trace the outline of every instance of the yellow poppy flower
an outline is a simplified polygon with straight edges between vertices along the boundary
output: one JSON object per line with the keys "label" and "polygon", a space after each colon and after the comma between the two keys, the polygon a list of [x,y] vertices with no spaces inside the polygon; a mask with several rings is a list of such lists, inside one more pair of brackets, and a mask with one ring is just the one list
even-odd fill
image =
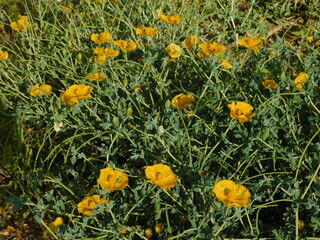
{"label": "yellow poppy flower", "polygon": [[158,33],[158,30],[155,29],[151,27],[145,27],[143,28],[136,28],[136,30],[135,31],[137,35],[144,36],[153,36]]}
{"label": "yellow poppy flower", "polygon": [[183,19],[183,17],[177,16],[167,16],[162,13],[160,15],[160,19],[167,23],[172,24],[179,24]]}
{"label": "yellow poppy flower", "polygon": [[264,88],[268,89],[269,87],[275,90],[278,88],[278,84],[276,83],[272,80],[266,80],[262,82],[262,83],[264,87]]}
{"label": "yellow poppy flower", "polygon": [[186,39],[182,42],[190,51],[193,50],[194,46],[200,42],[198,41],[200,41],[198,36],[196,35],[192,35]]}
{"label": "yellow poppy flower", "polygon": [[166,52],[170,55],[170,57],[175,59],[180,57],[182,52],[182,50],[180,46],[176,44],[172,43],[170,43],[166,48],[166,50],[165,48]]}
{"label": "yellow poppy flower", "polygon": [[80,100],[92,97],[91,96],[90,93],[92,89],[92,87],[81,84],[79,85],[73,85],[68,88],[65,92],[61,93],[60,97],[64,103],[68,104],[68,105],[72,106],[79,103],[79,99]]}
{"label": "yellow poppy flower", "polygon": [[169,166],[162,164],[157,164],[155,165],[146,167],[145,172],[147,179],[149,179],[148,182],[155,184],[161,187],[166,189],[170,189],[174,187],[178,180],[177,174],[176,176]]}
{"label": "yellow poppy flower", "polygon": [[90,79],[92,79],[98,81],[102,81],[106,79],[108,77],[102,74],[104,73],[100,72],[96,72],[98,73],[90,73],[86,74],[86,77]]}
{"label": "yellow poppy flower", "polygon": [[249,203],[251,196],[250,191],[245,187],[243,185],[237,184],[231,180],[223,180],[221,181],[217,182],[213,189],[213,191],[217,198],[229,207],[231,206],[242,207],[242,206],[246,207],[250,204]]}
{"label": "yellow poppy flower", "polygon": [[245,37],[246,38],[238,39],[238,44],[241,46],[254,50],[256,52],[260,52],[260,45],[262,44],[262,40],[257,38],[253,38]]}
{"label": "yellow poppy flower", "polygon": [[102,189],[107,189],[112,191],[115,190],[121,190],[125,187],[128,186],[128,179],[129,181],[127,174],[126,174],[121,170],[113,169],[110,167],[105,168],[100,170],[100,175],[97,181],[100,185]]}
{"label": "yellow poppy flower", "polygon": [[225,52],[226,48],[226,47],[219,43],[215,42],[205,42],[197,45],[201,48],[202,51],[208,55],[210,54],[214,54],[215,56],[219,56],[223,54]]}
{"label": "yellow poppy flower", "polygon": [[52,88],[51,86],[46,84],[42,85],[36,84],[30,91],[30,95],[35,97],[39,95],[42,96],[49,94],[50,94],[54,93],[52,92]]}
{"label": "yellow poppy flower", "polygon": [[99,34],[92,34],[91,36],[91,40],[96,43],[102,44],[107,43],[109,43],[113,41],[113,39],[112,35],[108,32],[103,32]]}
{"label": "yellow poppy flower", "polygon": [[193,94],[188,94],[186,95],[182,93],[177,95],[172,99],[172,101],[171,102],[173,106],[180,109],[189,108],[191,102],[195,101],[195,98]]}
{"label": "yellow poppy flower", "polygon": [[9,57],[8,52],[5,52],[1,50],[0,51],[0,61],[4,61],[4,60],[8,59],[8,55]]}
{"label": "yellow poppy flower", "polygon": [[307,41],[311,43],[314,39],[312,36],[308,36],[310,37],[306,37]]}
{"label": "yellow poppy flower", "polygon": [[253,108],[250,104],[243,102],[233,102],[230,104],[228,104],[228,108],[230,109],[230,117],[234,119],[238,119],[240,123],[243,123],[249,121],[250,119],[251,118],[257,114],[255,112],[251,113],[253,109]]}
{"label": "yellow poppy flower", "polygon": [[209,55],[208,55],[202,51],[199,51],[195,56],[195,58],[199,59],[204,58],[209,58]]}
{"label": "yellow poppy flower", "polygon": [[19,14],[18,16],[19,20],[17,22],[13,22],[10,24],[11,28],[17,31],[26,31],[26,30],[30,25],[28,21],[28,16],[23,16]]}
{"label": "yellow poppy flower", "polygon": [[296,86],[294,86],[300,90],[302,88],[303,88],[304,85],[307,80],[309,75],[307,73],[303,72],[301,72],[294,80],[294,81],[296,84]]}
{"label": "yellow poppy flower", "polygon": [[161,223],[156,223],[155,228],[155,232],[159,234],[163,231],[163,227]]}
{"label": "yellow poppy flower", "polygon": [[49,229],[50,227],[51,231],[54,231],[62,225],[63,225],[63,219],[60,217],[58,217],[54,220],[56,221],[54,221],[49,224]]}
{"label": "yellow poppy flower", "polygon": [[108,204],[108,201],[105,199],[99,197],[101,196],[97,195],[92,195],[94,196],[89,196],[84,198],[81,202],[77,204],[77,208],[78,212],[83,214],[87,216],[92,216],[91,212],[97,207],[97,204],[103,204],[101,203]]}
{"label": "yellow poppy flower", "polygon": [[124,40],[116,40],[118,41],[114,41],[114,44],[119,47],[122,51],[131,51],[136,49],[137,48],[137,44],[135,42],[131,41],[127,42]]}
{"label": "yellow poppy flower", "polygon": [[221,58],[223,59],[219,59],[219,61],[218,61],[220,65],[220,67],[224,68],[229,69],[233,68],[233,66],[227,59]]}

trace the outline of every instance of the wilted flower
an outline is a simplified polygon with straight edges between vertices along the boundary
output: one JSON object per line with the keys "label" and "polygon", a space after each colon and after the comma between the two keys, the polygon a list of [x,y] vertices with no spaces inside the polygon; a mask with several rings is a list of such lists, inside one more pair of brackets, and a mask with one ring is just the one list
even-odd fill
{"label": "wilted flower", "polygon": [[12,22],[10,25],[12,28],[13,29],[17,31],[26,31],[26,30],[30,25],[28,21],[28,16],[23,16],[19,14],[18,16],[19,20],[16,22]]}
{"label": "wilted flower", "polygon": [[60,10],[65,11],[69,13],[71,12],[73,5],[71,4],[67,5],[69,6],[64,6],[60,8],[62,9]]}
{"label": "wilted flower", "polygon": [[50,94],[54,93],[52,91],[52,87],[50,85],[44,84],[39,86],[39,84],[36,84],[30,91],[30,95],[35,97],[39,95],[42,96],[49,94]]}
{"label": "wilted flower", "polygon": [[107,43],[109,43],[114,40],[113,39],[112,35],[108,32],[103,32],[99,34],[92,34],[91,36],[91,40],[96,43],[102,44]]}
{"label": "wilted flower", "polygon": [[177,16],[167,16],[162,13],[160,15],[160,19],[167,23],[172,24],[179,24],[183,19],[183,17]]}
{"label": "wilted flower", "polygon": [[56,221],[51,222],[49,225],[50,230],[53,231],[54,231],[62,225],[63,225],[63,219],[60,217],[58,217],[54,220]]}
{"label": "wilted flower", "polygon": [[100,175],[97,181],[100,185],[102,189],[107,189],[112,191],[115,190],[121,190],[128,185],[128,179],[129,181],[127,174],[126,174],[121,170],[113,169],[110,167],[105,168],[100,170]]}
{"label": "wilted flower", "polygon": [[166,47],[165,51],[166,49],[166,51],[170,56],[170,57],[175,59],[180,57],[181,55],[181,53],[182,51],[180,46],[176,44],[172,43],[171,43]]}
{"label": "wilted flower", "polygon": [[155,165],[146,167],[145,172],[147,179],[149,179],[148,182],[150,182],[159,186],[166,189],[170,189],[174,187],[178,180],[177,174],[176,176],[169,166],[162,164],[157,164]]}
{"label": "wilted flower", "polygon": [[105,199],[99,197],[101,196],[97,195],[92,195],[94,196],[90,196],[86,197],[79,203],[77,205],[78,212],[83,214],[87,216],[92,216],[91,212],[97,207],[97,204],[103,204],[101,203],[108,204],[108,201]]}
{"label": "wilted flower", "polygon": [[0,61],[2,61],[8,59],[8,52],[3,52],[5,51],[0,50]]}
{"label": "wilted flower", "polygon": [[118,40],[114,42],[115,45],[119,47],[122,51],[131,51],[136,49],[137,47],[137,43],[136,43],[132,41],[127,42],[124,40]]}
{"label": "wilted flower", "polygon": [[219,43],[215,42],[205,42],[197,45],[201,48],[203,52],[207,54],[207,55],[212,54],[216,55],[214,56],[219,56],[223,54],[225,52],[226,48],[225,46]]}
{"label": "wilted flower", "polygon": [[61,93],[60,97],[64,103],[68,104],[68,105],[72,106],[79,103],[79,99],[80,100],[92,97],[91,96],[90,93],[92,89],[92,87],[81,84],[79,85],[73,85],[68,88],[64,93]]}
{"label": "wilted flower", "polygon": [[59,132],[61,129],[62,126],[63,128],[63,123],[62,122],[58,123],[54,122],[54,130],[55,132]]}
{"label": "wilted flower", "polygon": [[305,72],[301,72],[294,80],[295,84],[296,83],[295,87],[299,89],[303,88],[304,85],[307,80],[307,79],[309,75],[306,73]]}
{"label": "wilted flower", "polygon": [[238,39],[238,44],[241,46],[254,50],[255,52],[259,52],[260,50],[260,45],[262,44],[262,40],[257,38],[253,38],[245,37],[246,38]]}
{"label": "wilted flower", "polygon": [[160,223],[156,223],[155,228],[155,232],[159,234],[160,233],[162,232],[163,228],[162,224]]}
{"label": "wilted flower", "polygon": [[247,207],[249,204],[249,200],[250,202],[251,195],[248,189],[242,185],[238,184],[237,184],[231,180],[221,180],[214,186],[213,191],[217,198],[229,207],[231,206],[242,207],[242,206]]}
{"label": "wilted flower", "polygon": [[144,36],[153,36],[158,33],[158,30],[155,29],[151,27],[145,27],[143,28],[136,28],[136,30],[135,31],[137,35]]}
{"label": "wilted flower", "polygon": [[151,238],[153,234],[153,233],[151,228],[148,228],[145,230],[145,234],[147,238]]}
{"label": "wilted flower", "polygon": [[228,104],[228,108],[232,111],[230,113],[230,117],[234,119],[238,119],[240,123],[243,123],[249,121],[250,119],[251,118],[257,114],[255,112],[251,113],[253,109],[253,108],[250,104],[243,102],[233,102],[230,104]]}
{"label": "wilted flower", "polygon": [[219,61],[218,61],[220,65],[220,67],[224,68],[229,69],[233,68],[233,66],[227,59],[221,58],[223,59],[219,59]]}
{"label": "wilted flower", "polygon": [[90,73],[86,74],[86,77],[90,79],[98,81],[102,81],[106,79],[108,77],[102,74],[104,73],[100,72],[96,72],[98,73]]}
{"label": "wilted flower", "polygon": [[209,58],[209,54],[208,56],[205,52],[201,51],[199,51],[195,56],[195,58],[199,59],[204,58]]}
{"label": "wilted flower", "polygon": [[193,94],[185,94],[181,93],[181,94],[176,95],[172,100],[171,102],[174,107],[181,109],[187,108],[189,107],[191,102],[195,101],[195,98]]}
{"label": "wilted flower", "polygon": [[182,42],[189,50],[192,50],[194,46],[195,45],[199,43],[199,41],[200,41],[198,36],[196,35],[192,35],[186,39]]}
{"label": "wilted flower", "polygon": [[275,90],[278,88],[278,84],[276,83],[272,80],[266,80],[262,82],[262,83],[264,87],[264,88],[268,89],[269,87]]}

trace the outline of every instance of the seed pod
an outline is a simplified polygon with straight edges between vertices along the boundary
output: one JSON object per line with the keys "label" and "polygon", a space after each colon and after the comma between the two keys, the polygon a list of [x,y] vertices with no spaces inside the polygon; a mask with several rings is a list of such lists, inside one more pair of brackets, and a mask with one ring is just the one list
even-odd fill
{"label": "seed pod", "polygon": [[79,53],[77,55],[77,60],[80,61],[82,60],[82,55],[83,54]]}
{"label": "seed pod", "polygon": [[131,116],[133,111],[131,106],[129,107],[128,107],[126,111],[126,115],[127,117]]}
{"label": "seed pod", "polygon": [[112,120],[114,126],[117,126],[115,127],[119,126],[119,121],[118,117],[114,116]]}

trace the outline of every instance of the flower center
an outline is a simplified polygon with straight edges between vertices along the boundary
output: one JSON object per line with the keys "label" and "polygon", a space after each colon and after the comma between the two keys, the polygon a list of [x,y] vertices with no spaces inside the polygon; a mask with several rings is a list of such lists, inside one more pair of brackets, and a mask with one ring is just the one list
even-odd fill
{"label": "flower center", "polygon": [[156,173],[156,177],[158,180],[162,180],[164,177],[164,175],[162,173],[158,172]]}
{"label": "flower center", "polygon": [[235,199],[236,197],[236,192],[231,190],[227,188],[224,190],[224,192],[227,197],[227,198],[231,199]]}
{"label": "flower center", "polygon": [[115,183],[116,182],[116,178],[112,175],[108,175],[107,177],[107,181],[111,183]]}

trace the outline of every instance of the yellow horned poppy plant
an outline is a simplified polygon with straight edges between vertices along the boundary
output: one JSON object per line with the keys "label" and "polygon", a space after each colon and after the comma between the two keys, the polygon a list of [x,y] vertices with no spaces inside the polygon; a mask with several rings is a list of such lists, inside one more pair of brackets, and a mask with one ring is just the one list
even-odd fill
{"label": "yellow horned poppy plant", "polygon": [[17,22],[13,22],[10,24],[11,28],[15,30],[16,31],[26,31],[26,30],[30,25],[28,21],[28,16],[23,16],[19,14],[18,16],[18,20]]}
{"label": "yellow horned poppy plant", "polygon": [[166,52],[170,55],[170,57],[175,59],[180,57],[182,52],[182,50],[180,46],[176,44],[172,43],[170,43],[166,48],[166,50],[165,48]]}
{"label": "yellow horned poppy plant", "polygon": [[231,180],[222,180],[215,184],[213,191],[216,197],[225,204],[229,207],[231,206],[242,207],[248,207],[251,196],[250,191],[245,187],[243,185],[237,184]]}
{"label": "yellow horned poppy plant", "polygon": [[296,83],[295,87],[299,89],[303,88],[304,85],[307,80],[307,79],[309,75],[306,73],[305,72],[301,72],[294,80],[295,84]]}
{"label": "yellow horned poppy plant", "polygon": [[200,43],[198,42],[200,41],[198,36],[196,35],[192,35],[186,39],[182,42],[189,50],[192,50],[196,44]]}
{"label": "yellow horned poppy plant", "polygon": [[86,74],[86,77],[90,79],[98,81],[102,81],[106,79],[108,77],[102,74],[104,73],[100,72],[96,72],[98,73],[90,73]]}
{"label": "yellow horned poppy plant", "polygon": [[183,17],[177,16],[167,16],[162,13],[160,15],[161,20],[162,20],[167,23],[172,24],[179,24],[183,19]]}
{"label": "yellow horned poppy plant", "polygon": [[100,175],[97,181],[100,185],[102,189],[107,189],[112,191],[115,190],[121,190],[128,185],[128,179],[129,181],[127,174],[125,174],[122,170],[114,169],[110,167],[105,168],[100,170]]}
{"label": "yellow horned poppy plant", "polygon": [[205,42],[197,45],[201,48],[202,51],[208,55],[210,54],[214,54],[215,56],[219,56],[223,54],[225,52],[226,48],[225,46],[219,43],[215,42]]}
{"label": "yellow horned poppy plant", "polygon": [[85,197],[81,202],[77,204],[77,208],[78,212],[83,214],[87,216],[92,216],[91,212],[97,207],[97,204],[103,204],[101,203],[108,204],[108,201],[105,199],[99,197],[101,196],[97,195],[93,195],[91,196]]}
{"label": "yellow horned poppy plant", "polygon": [[246,38],[238,39],[238,43],[239,45],[253,50],[257,52],[261,51],[260,50],[260,45],[262,44],[262,40],[257,38],[253,38],[245,37]]}
{"label": "yellow horned poppy plant", "polygon": [[102,44],[107,43],[109,43],[113,41],[113,39],[112,35],[108,32],[103,32],[99,34],[92,34],[91,36],[91,40],[96,43]]}
{"label": "yellow horned poppy plant", "polygon": [[278,88],[278,84],[276,83],[272,80],[266,80],[262,82],[263,85],[265,89],[268,89],[269,87],[275,90]]}
{"label": "yellow horned poppy plant", "polygon": [[185,94],[181,93],[181,94],[176,95],[172,100],[171,102],[174,107],[181,109],[187,108],[189,107],[191,102],[195,101],[195,98],[193,94]]}
{"label": "yellow horned poppy plant", "polygon": [[178,179],[177,175],[173,172],[169,166],[162,164],[157,164],[155,165],[146,167],[145,172],[147,179],[149,179],[148,182],[155,184],[161,187],[166,189],[170,189],[174,187],[177,183]]}
{"label": "yellow horned poppy plant", "polygon": [[249,121],[250,119],[251,118],[257,114],[254,112],[252,113],[253,108],[250,104],[243,102],[233,102],[230,104],[228,104],[228,108],[230,109],[230,117],[234,119],[238,119],[240,123],[243,123]]}
{"label": "yellow horned poppy plant", "polygon": [[131,51],[136,49],[137,47],[137,43],[136,43],[132,41],[127,42],[124,40],[116,40],[118,41],[114,41],[114,44],[119,47],[122,51]]}
{"label": "yellow horned poppy plant", "polygon": [[42,96],[49,94],[50,94],[54,93],[52,92],[52,88],[51,86],[46,84],[42,85],[36,84],[30,91],[30,95],[35,97],[39,95]]}
{"label": "yellow horned poppy plant", "polygon": [[158,33],[158,30],[151,27],[146,27],[142,28],[136,28],[135,32],[136,32],[137,35],[144,36],[153,36]]}
{"label": "yellow horned poppy plant", "polygon": [[51,222],[49,225],[50,230],[53,231],[54,231],[62,225],[63,225],[63,219],[60,217],[58,217],[54,220],[56,221]]}
{"label": "yellow horned poppy plant", "polygon": [[60,97],[64,103],[68,104],[68,105],[72,106],[79,103],[79,99],[80,100],[92,97],[91,96],[90,93],[92,89],[92,87],[81,84],[79,85],[73,85],[68,88],[65,92],[61,93]]}
{"label": "yellow horned poppy plant", "polygon": [[8,59],[8,55],[9,57],[8,52],[5,52],[1,50],[0,51],[0,61],[4,61],[4,60]]}

